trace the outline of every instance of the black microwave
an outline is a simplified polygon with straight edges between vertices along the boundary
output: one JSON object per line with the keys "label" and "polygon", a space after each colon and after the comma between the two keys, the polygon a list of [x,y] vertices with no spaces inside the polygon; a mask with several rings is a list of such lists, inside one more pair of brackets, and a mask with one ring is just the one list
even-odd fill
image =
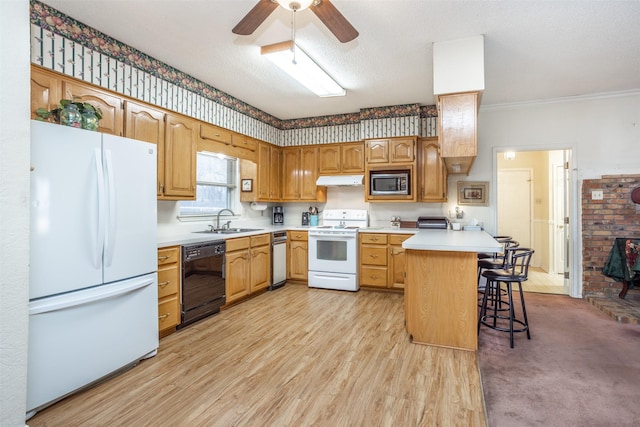
{"label": "black microwave", "polygon": [[410,172],[406,170],[399,171],[370,171],[370,195],[410,195]]}

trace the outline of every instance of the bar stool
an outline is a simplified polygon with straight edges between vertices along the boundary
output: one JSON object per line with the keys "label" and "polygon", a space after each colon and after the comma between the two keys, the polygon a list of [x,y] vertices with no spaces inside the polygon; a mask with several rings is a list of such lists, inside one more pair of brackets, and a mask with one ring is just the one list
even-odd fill
{"label": "bar stool", "polygon": [[[481,305],[482,296],[486,292],[486,284],[484,288],[481,284],[482,271],[486,270],[505,269],[510,265],[508,254],[509,249],[519,247],[519,242],[511,239],[507,239],[505,235],[501,242],[503,247],[502,252],[495,253],[491,259],[478,259],[478,293],[482,295],[478,296],[478,307],[482,306]],[[489,302],[498,302],[502,311],[503,307],[507,302],[503,302],[501,298],[490,298]],[[493,291],[490,288],[489,291]]]}
{"label": "bar stool", "polygon": [[[510,338],[510,347],[514,348],[514,333],[519,332],[526,332],[528,339],[531,339],[523,291],[522,288],[522,283],[528,279],[528,271],[531,258],[535,250],[527,248],[512,248],[508,250],[511,265],[504,269],[483,271],[482,275],[487,279],[487,289],[485,290],[478,320],[478,333],[479,335],[481,325],[503,332],[509,332]],[[487,303],[490,295],[497,299],[501,299],[501,284],[506,284],[506,295],[508,298],[508,316],[498,314],[498,300],[494,301],[493,308],[493,314],[488,314]],[[513,300],[513,285],[518,284],[523,319],[516,318]],[[508,328],[497,323],[499,319],[504,320],[508,320]],[[520,328],[514,330],[514,324],[520,325]]]}

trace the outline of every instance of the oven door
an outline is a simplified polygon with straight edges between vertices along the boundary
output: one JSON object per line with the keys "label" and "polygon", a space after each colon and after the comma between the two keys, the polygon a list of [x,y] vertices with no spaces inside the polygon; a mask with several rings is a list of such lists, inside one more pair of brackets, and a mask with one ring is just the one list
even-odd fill
{"label": "oven door", "polygon": [[357,274],[357,233],[350,232],[330,231],[319,231],[309,230],[309,245],[308,249],[309,259],[309,270],[314,271],[329,272],[349,274]]}

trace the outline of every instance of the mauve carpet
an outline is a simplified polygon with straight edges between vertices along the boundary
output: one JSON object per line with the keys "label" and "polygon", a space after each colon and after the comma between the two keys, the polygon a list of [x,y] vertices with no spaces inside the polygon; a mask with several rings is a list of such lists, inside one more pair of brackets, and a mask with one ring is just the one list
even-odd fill
{"label": "mauve carpet", "polygon": [[515,348],[510,349],[508,333],[495,331],[484,326],[480,329],[478,354],[489,427],[547,426],[640,426],[640,325],[620,324],[583,300],[558,295],[526,293],[525,298],[532,340],[527,340],[525,333],[515,334]]}

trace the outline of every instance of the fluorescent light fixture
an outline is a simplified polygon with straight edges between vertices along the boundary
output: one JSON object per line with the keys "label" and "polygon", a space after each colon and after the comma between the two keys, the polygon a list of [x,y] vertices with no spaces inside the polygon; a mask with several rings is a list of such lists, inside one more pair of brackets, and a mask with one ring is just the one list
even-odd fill
{"label": "fluorescent light fixture", "polygon": [[301,49],[292,40],[278,43],[261,47],[261,53],[288,74],[320,97],[345,96],[347,91],[339,85],[323,70]]}
{"label": "fluorescent light fixture", "polygon": [[511,151],[507,151],[506,153],[505,151],[503,155],[505,160],[515,160],[516,156],[516,153]]}

